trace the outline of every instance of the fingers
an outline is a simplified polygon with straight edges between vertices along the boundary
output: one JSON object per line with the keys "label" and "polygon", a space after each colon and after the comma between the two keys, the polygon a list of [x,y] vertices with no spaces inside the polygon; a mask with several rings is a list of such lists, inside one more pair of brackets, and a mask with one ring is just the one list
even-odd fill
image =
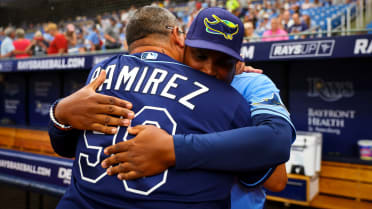
{"label": "fingers", "polygon": [[107,174],[111,176],[114,175],[116,175],[120,173],[125,173],[130,171],[133,169],[130,169],[130,164],[127,162],[122,162],[124,163],[119,163],[118,165],[111,167],[107,169]]}
{"label": "fingers", "polygon": [[101,70],[101,71],[97,79],[95,79],[92,83],[91,82],[88,86],[92,88],[94,90],[95,90],[101,85],[102,85],[106,78],[106,72],[105,70]]}
{"label": "fingers", "polygon": [[106,126],[98,123],[94,123],[90,126],[91,128],[89,130],[95,131],[107,134],[114,134],[116,133],[118,129],[115,127]]}
{"label": "fingers", "polygon": [[[90,113],[95,114],[102,114],[106,115],[119,116],[124,118],[125,119],[131,120],[133,119],[135,115],[134,112],[126,108],[120,107],[113,105],[108,105],[96,104],[94,105],[90,105],[90,110],[89,108]],[[106,124],[108,123],[104,123],[102,122],[102,124]],[[121,125],[119,124],[113,124],[116,125]],[[102,121],[97,121],[97,122],[101,122]]]}
{"label": "fingers", "polygon": [[95,116],[95,120],[94,122],[98,123],[105,126],[129,126],[130,124],[130,120],[125,118],[123,119],[115,117],[108,115],[103,114],[99,114]]}
{"label": "fingers", "polygon": [[143,176],[141,175],[137,172],[135,171],[130,171],[126,173],[119,173],[117,177],[118,177],[119,180],[132,180],[137,179]]}
{"label": "fingers", "polygon": [[97,96],[95,96],[97,102],[101,104],[106,104],[113,105],[130,109],[133,107],[132,103],[128,102],[129,101],[124,100],[111,96],[101,94],[97,94]]}
{"label": "fingers", "polygon": [[144,125],[138,125],[134,127],[128,127],[127,131],[128,131],[129,134],[136,135],[140,132],[146,128],[146,126]]}
{"label": "fingers", "polygon": [[244,68],[244,72],[251,73],[258,73],[262,74],[263,72],[264,71],[260,69],[256,69],[250,66],[245,66]]}
{"label": "fingers", "polygon": [[[128,161],[127,153],[126,152],[122,152],[111,156],[102,161],[101,166],[104,168],[109,168],[111,166],[118,165],[116,164],[122,163],[122,164],[126,162],[127,161]],[[120,165],[122,166],[124,165]]]}
{"label": "fingers", "polygon": [[[114,145],[110,146],[106,148],[105,147],[104,154],[109,155],[127,151],[130,145],[131,141],[125,141],[118,143]],[[105,162],[107,160],[106,158]]]}

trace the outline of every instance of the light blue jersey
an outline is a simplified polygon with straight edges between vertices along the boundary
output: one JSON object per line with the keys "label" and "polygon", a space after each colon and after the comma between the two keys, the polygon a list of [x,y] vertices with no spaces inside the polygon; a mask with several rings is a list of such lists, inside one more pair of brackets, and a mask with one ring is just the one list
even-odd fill
{"label": "light blue jersey", "polygon": [[[231,84],[248,102],[251,107],[251,117],[260,114],[272,114],[283,118],[289,122],[294,130],[294,127],[290,119],[290,115],[282,101],[279,94],[279,90],[271,80],[270,78],[263,74],[251,73],[243,73],[235,76]],[[261,186],[253,188],[247,188],[239,183],[235,183],[231,192],[231,209],[263,209],[266,197],[265,192]]]}

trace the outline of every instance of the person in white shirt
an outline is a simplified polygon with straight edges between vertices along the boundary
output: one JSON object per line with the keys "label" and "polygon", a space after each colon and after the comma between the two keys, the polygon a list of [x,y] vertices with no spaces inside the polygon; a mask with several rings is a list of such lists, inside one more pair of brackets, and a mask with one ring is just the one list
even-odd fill
{"label": "person in white shirt", "polygon": [[306,1],[302,4],[301,8],[304,10],[311,8],[315,7],[313,6],[315,5],[308,0],[304,0]]}

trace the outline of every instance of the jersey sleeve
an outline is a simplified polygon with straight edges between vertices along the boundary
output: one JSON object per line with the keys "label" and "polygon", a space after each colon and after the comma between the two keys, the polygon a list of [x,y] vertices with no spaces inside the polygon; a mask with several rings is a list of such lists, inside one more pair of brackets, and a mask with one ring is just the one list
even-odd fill
{"label": "jersey sleeve", "polygon": [[276,168],[276,166],[274,166],[274,167],[266,169],[256,170],[258,171],[245,172],[239,173],[238,176],[239,182],[244,186],[249,188],[256,187],[262,184],[272,175]]}
{"label": "jersey sleeve", "polygon": [[289,158],[290,149],[294,132],[288,122],[281,117],[269,114],[260,114],[253,118],[253,126],[220,132],[215,133],[203,134],[174,135],[174,144],[176,159],[176,169],[206,169],[223,171],[246,172],[257,170],[265,170],[287,161]]}
{"label": "jersey sleeve", "polygon": [[48,127],[48,131],[50,138],[52,146],[55,152],[61,156],[66,157],[70,157],[68,158],[74,157],[76,149],[78,137],[79,137],[79,131],[74,129],[65,131],[61,130],[54,126],[53,122],[51,121],[50,120]]}
{"label": "jersey sleeve", "polygon": [[[239,86],[235,88],[240,88],[243,96],[248,102],[251,106],[251,117],[261,114],[268,114],[275,115],[284,119],[289,123],[295,132],[295,128],[290,119],[290,114],[281,99],[279,90],[270,78],[263,74],[245,73],[236,77],[238,81],[233,84]],[[246,77],[251,77],[248,83]]]}

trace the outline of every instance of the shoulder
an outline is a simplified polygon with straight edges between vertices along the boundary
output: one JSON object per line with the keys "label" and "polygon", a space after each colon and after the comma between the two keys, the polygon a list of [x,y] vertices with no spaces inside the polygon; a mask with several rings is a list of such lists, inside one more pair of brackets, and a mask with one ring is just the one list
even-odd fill
{"label": "shoulder", "polygon": [[64,34],[60,33],[56,35],[56,39],[66,39],[66,36]]}
{"label": "shoulder", "polygon": [[236,88],[237,87],[246,87],[244,88],[252,87],[252,85],[258,86],[261,85],[268,85],[268,84],[272,85],[276,86],[275,85],[271,79],[267,76],[265,74],[253,73],[243,73],[239,75],[237,75],[235,76],[232,83],[232,86]]}

